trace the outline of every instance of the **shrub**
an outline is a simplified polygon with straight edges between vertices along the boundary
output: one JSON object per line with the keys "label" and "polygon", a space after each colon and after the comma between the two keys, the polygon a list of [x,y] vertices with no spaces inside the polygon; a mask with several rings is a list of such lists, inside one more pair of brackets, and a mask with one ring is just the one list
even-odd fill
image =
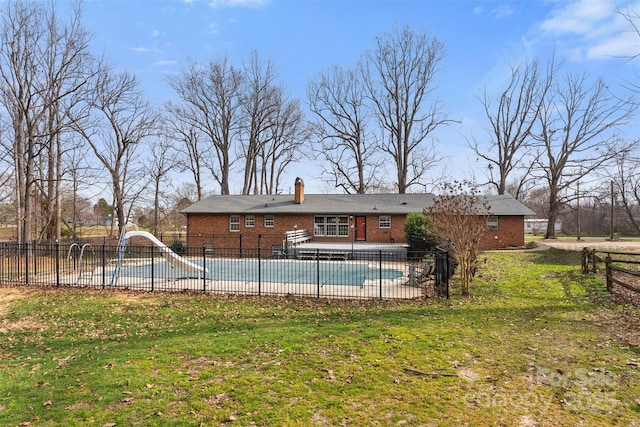
{"label": "shrub", "polygon": [[426,252],[432,250],[435,245],[435,236],[433,229],[431,218],[422,213],[411,213],[407,215],[404,227],[406,241],[410,246],[410,250],[417,257],[421,257]]}

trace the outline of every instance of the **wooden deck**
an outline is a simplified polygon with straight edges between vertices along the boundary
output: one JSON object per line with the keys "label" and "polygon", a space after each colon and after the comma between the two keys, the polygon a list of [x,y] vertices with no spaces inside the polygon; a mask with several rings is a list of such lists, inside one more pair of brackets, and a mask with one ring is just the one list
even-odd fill
{"label": "wooden deck", "polygon": [[339,260],[356,259],[366,259],[373,256],[377,257],[381,252],[383,257],[398,260],[406,260],[408,244],[357,242],[315,242],[311,241],[297,245],[294,247],[290,248],[290,256],[294,258],[303,259]]}

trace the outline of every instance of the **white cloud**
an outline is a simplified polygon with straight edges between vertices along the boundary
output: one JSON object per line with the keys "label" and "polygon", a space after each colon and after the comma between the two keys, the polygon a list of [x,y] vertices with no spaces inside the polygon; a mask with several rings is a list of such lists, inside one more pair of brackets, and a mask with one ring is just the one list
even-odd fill
{"label": "white cloud", "polygon": [[141,47],[132,47],[128,50],[130,50],[134,52],[147,54],[147,53],[151,54],[155,56],[164,54],[163,50],[156,48],[150,48],[139,46]]}
{"label": "white cloud", "polygon": [[476,6],[473,10],[473,14],[483,14],[484,12],[484,10],[482,6]]}
{"label": "white cloud", "polygon": [[159,66],[157,67],[163,66],[174,65],[178,64],[178,61],[176,60],[161,60],[153,63],[153,66]]}
{"label": "white cloud", "polygon": [[615,3],[610,0],[579,0],[577,1],[560,3],[562,6],[556,9],[551,12],[551,17],[543,22],[540,26],[542,30],[549,33],[558,35],[565,34],[588,34],[592,29],[597,29],[608,20],[615,11]]}
{"label": "white cloud", "polygon": [[613,36],[605,39],[587,49],[586,54],[587,58],[620,57],[627,57],[636,55],[640,53],[640,36],[634,33],[626,32],[617,36]]}
{"label": "white cloud", "polygon": [[513,15],[514,11],[513,7],[512,9],[508,4],[504,4],[495,8],[491,11],[491,15],[495,18],[498,19]]}
{"label": "white cloud", "polygon": [[563,48],[567,56],[572,60],[601,59],[616,57],[627,57],[638,54],[640,50],[640,36],[631,30],[631,26],[618,11],[628,7],[633,10],[640,10],[640,3],[630,4],[621,7],[616,0],[576,0],[569,2],[558,2],[556,8],[551,11],[549,18],[540,23],[539,27],[541,34],[550,39]]}
{"label": "white cloud", "polygon": [[157,37],[163,34],[164,33],[159,30],[153,30],[151,35],[153,36],[151,37]]}
{"label": "white cloud", "polygon": [[260,7],[266,4],[268,0],[209,0],[209,6],[213,8],[228,7]]}

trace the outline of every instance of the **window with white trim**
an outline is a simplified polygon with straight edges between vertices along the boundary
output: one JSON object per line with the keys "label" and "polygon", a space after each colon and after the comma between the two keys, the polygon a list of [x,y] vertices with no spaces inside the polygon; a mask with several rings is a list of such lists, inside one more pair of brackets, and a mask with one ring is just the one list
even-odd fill
{"label": "window with white trim", "polygon": [[264,227],[267,228],[272,228],[275,226],[275,222],[274,217],[273,215],[265,215],[264,218]]}
{"label": "window with white trim", "polygon": [[387,215],[383,215],[379,216],[379,222],[378,227],[381,229],[391,229],[391,216]]}
{"label": "window with white trim", "polygon": [[349,237],[349,216],[314,216],[314,236],[339,237]]}
{"label": "window with white trim", "polygon": [[317,216],[314,219],[314,235],[317,236],[325,236],[325,228],[326,230],[325,223],[325,217],[321,217]]}
{"label": "window with white trim", "polygon": [[239,232],[240,230],[240,216],[238,215],[230,215],[229,220],[229,230],[232,232]]}
{"label": "window with white trim", "polygon": [[345,216],[346,217],[338,217],[338,237],[349,237],[349,218]]}
{"label": "window with white trim", "polygon": [[245,218],[245,227],[250,228],[256,227],[255,226],[255,216],[253,215],[246,215]]}
{"label": "window with white trim", "polygon": [[486,224],[487,229],[492,230],[498,229],[499,225],[499,220],[498,216],[492,215],[488,216],[487,215]]}

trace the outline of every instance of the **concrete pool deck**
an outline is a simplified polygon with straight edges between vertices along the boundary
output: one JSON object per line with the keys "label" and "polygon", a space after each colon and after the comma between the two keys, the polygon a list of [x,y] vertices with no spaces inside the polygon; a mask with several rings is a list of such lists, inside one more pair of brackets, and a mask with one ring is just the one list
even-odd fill
{"label": "concrete pool deck", "polygon": [[[293,281],[283,282],[263,280],[259,282],[255,280],[255,276],[249,275],[245,278],[189,277],[184,272],[176,271],[174,275],[167,277],[156,275],[153,279],[149,276],[137,277],[119,275],[113,286],[110,286],[113,270],[97,268],[92,271],[76,272],[59,275],[60,285],[103,289],[124,289],[129,290],[183,292],[187,291],[226,294],[261,295],[274,295],[350,299],[415,299],[424,297],[427,288],[433,284],[433,278],[424,278],[422,285],[411,285],[409,279],[410,264],[415,273],[415,263],[401,262],[368,262],[347,260],[349,261],[320,261],[320,264],[353,265],[368,264],[368,268],[374,272],[356,284],[338,283],[334,280],[322,284],[322,276],[319,283],[297,283]],[[52,285],[52,277],[32,277],[32,284]],[[129,259],[125,264],[139,266],[146,263],[141,259]],[[285,262],[315,264],[317,261],[281,260]],[[386,270],[399,272],[393,277],[385,276]],[[339,269],[335,273],[339,275]]]}

